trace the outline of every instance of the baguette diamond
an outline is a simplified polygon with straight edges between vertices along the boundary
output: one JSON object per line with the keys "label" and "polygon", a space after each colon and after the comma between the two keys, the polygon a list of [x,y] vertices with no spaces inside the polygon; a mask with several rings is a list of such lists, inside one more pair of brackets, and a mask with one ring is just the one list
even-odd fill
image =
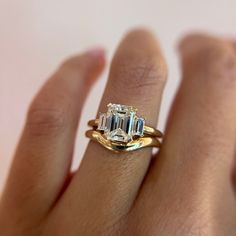
{"label": "baguette diamond", "polygon": [[145,120],[142,118],[137,117],[136,114],[137,109],[131,106],[122,105],[118,104],[108,104],[108,109],[107,113],[100,113],[99,116],[98,128],[97,129],[101,131],[104,131],[104,134],[108,140],[114,141],[123,142],[125,143],[130,141],[133,140],[133,136],[143,136]]}

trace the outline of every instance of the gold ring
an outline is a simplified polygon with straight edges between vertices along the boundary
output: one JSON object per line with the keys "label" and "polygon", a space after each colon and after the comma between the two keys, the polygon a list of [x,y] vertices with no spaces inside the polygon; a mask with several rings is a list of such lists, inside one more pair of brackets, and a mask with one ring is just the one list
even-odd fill
{"label": "gold ring", "polygon": [[146,147],[160,147],[161,143],[158,138],[162,138],[162,133],[158,130],[152,127],[145,125],[145,119],[141,117],[137,116],[137,109],[131,106],[110,103],[107,105],[108,109],[106,113],[99,113],[99,118],[94,120],[90,120],[88,123],[89,126],[93,127],[93,130],[88,130],[85,135],[92,140],[97,142],[107,149],[117,153],[122,152],[127,152],[132,151]]}

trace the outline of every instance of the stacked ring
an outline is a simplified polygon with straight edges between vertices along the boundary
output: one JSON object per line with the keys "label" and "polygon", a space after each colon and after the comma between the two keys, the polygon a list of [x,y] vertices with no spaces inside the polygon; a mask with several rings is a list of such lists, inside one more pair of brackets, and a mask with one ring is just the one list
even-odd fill
{"label": "stacked ring", "polygon": [[107,105],[108,109],[106,113],[99,113],[98,119],[88,121],[89,126],[93,127],[93,129],[86,132],[86,136],[91,139],[99,143],[104,147],[116,153],[132,151],[142,148],[147,147],[160,147],[161,143],[159,139],[162,137],[162,133],[158,130],[152,127],[145,125],[145,119],[141,117],[137,116],[137,109],[131,106],[110,103]]}

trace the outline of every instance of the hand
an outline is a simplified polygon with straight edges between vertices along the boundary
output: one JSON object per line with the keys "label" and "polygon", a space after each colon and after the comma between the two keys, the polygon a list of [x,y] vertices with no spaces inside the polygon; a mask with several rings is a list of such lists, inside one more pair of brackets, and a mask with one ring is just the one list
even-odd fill
{"label": "hand", "polygon": [[[182,80],[172,107],[164,134],[164,141],[159,153],[152,158],[150,147],[132,153],[114,154],[95,142],[89,142],[81,164],[75,174],[71,175],[70,170],[76,131],[84,101],[91,87],[102,71],[105,64],[104,51],[100,49],[92,50],[68,60],[55,73],[42,88],[30,106],[25,127],[16,152],[0,205],[0,236],[11,235],[23,236],[34,235],[66,236],[83,235],[181,235],[200,235],[227,236],[236,234],[236,201],[233,180],[233,171],[236,143],[236,52],[232,43],[226,40],[205,35],[197,34],[186,37],[180,45],[182,72]],[[122,41],[113,59],[108,80],[99,110],[104,112],[109,102],[133,105],[139,109],[139,113],[145,116],[149,125],[156,126],[164,87],[167,75],[167,67],[159,46],[151,33],[145,30],[135,30],[127,35]]]}

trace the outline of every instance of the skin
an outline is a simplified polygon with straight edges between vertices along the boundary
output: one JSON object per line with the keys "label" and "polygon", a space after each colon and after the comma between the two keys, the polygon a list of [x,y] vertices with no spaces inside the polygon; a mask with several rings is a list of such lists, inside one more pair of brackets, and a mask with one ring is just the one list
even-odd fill
{"label": "skin", "polygon": [[[96,143],[90,141],[78,170],[72,175],[70,171],[76,132],[84,101],[92,86],[102,72],[105,65],[104,49],[94,49],[72,58],[63,63],[41,89],[34,99],[29,109],[24,129],[15,154],[8,179],[0,203],[0,231],[2,236],[55,235],[61,236],[88,235],[181,235],[193,235],[232,236],[236,234],[235,158],[236,148],[236,52],[234,43],[222,38],[203,34],[192,34],[182,39],[179,48],[182,73],[182,79],[170,112],[161,149],[157,155],[153,156],[149,148],[126,154],[114,154]],[[159,45],[152,33],[143,29],[137,29],[128,33],[121,42],[113,58],[106,87],[98,111],[105,111],[108,102],[132,105],[139,109],[139,114],[144,115],[149,125],[157,126],[162,94],[167,78],[167,66]]]}

